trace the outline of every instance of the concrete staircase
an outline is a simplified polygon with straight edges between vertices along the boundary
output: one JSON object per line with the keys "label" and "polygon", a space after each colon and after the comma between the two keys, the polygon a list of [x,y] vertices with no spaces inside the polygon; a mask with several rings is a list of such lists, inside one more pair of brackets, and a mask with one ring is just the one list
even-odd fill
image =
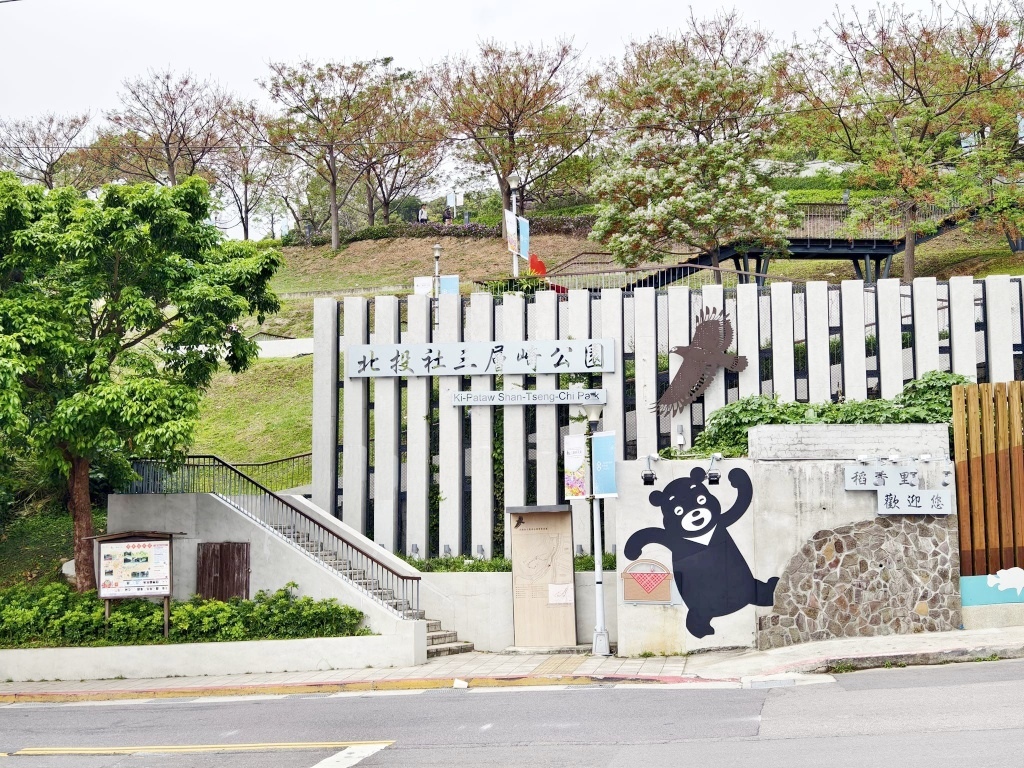
{"label": "concrete staircase", "polygon": [[443,630],[440,621],[427,619],[422,610],[413,609],[407,600],[398,599],[391,589],[383,588],[377,579],[368,577],[364,570],[353,568],[348,560],[342,558],[337,551],[332,551],[323,543],[311,541],[308,534],[296,531],[291,525],[272,525],[272,529],[278,534],[307,552],[310,557],[332,569],[338,576],[355,585],[379,602],[398,612],[402,617],[412,620],[425,620],[427,624],[427,657],[431,658],[474,651],[473,643],[459,640],[456,632]]}

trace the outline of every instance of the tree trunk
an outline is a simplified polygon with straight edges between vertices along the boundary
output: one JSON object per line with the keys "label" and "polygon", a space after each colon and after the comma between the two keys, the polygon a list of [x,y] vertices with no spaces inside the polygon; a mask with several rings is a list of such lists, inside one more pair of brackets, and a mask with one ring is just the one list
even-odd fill
{"label": "tree trunk", "polygon": [[[502,199],[502,207],[503,211],[512,211],[512,205],[511,189],[505,179],[499,177],[498,180],[501,191]],[[507,235],[504,214],[501,221],[501,231],[503,239],[507,239]]]}
{"label": "tree trunk", "polygon": [[903,266],[903,282],[908,284],[912,282],[915,276],[915,265],[916,235],[911,225],[908,223],[905,232],[906,245],[905,246]]}
{"label": "tree trunk", "polygon": [[336,251],[340,249],[340,234],[339,211],[337,191],[337,181],[336,160],[333,147],[328,151],[328,162],[330,179],[329,184],[329,195],[330,209],[332,250]]}
{"label": "tree trunk", "polygon": [[249,220],[250,216],[249,201],[248,193],[249,189],[248,183],[243,183],[243,211],[241,219],[241,223],[243,228],[243,239],[247,242],[249,239]]}
{"label": "tree trunk", "polygon": [[171,154],[169,147],[165,147],[165,152],[168,168],[168,181],[170,186],[173,187],[177,185],[175,162]]}
{"label": "tree trunk", "polygon": [[90,461],[84,458],[74,457],[71,461],[71,467],[67,482],[69,493],[68,507],[73,520],[74,553],[76,577],[76,589],[80,592],[96,589],[94,553],[94,542],[88,538],[94,534],[89,484]]}
{"label": "tree trunk", "polygon": [[383,200],[381,206],[381,214],[383,218],[385,224],[390,224],[390,202],[387,200]]}
{"label": "tree trunk", "polygon": [[365,188],[367,211],[368,226],[372,227],[375,226],[375,198],[372,185],[369,174],[368,172],[365,184]]}
{"label": "tree trunk", "polygon": [[719,271],[720,267],[720,255],[718,247],[716,247],[711,250],[711,256],[712,266],[715,271],[715,280],[716,284],[722,284],[722,273]]}

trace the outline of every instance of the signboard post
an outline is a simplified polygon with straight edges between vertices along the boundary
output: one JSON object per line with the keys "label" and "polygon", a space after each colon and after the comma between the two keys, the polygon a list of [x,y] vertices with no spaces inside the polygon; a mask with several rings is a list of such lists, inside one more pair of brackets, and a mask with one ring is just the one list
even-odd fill
{"label": "signboard post", "polygon": [[105,618],[109,621],[111,600],[152,597],[162,597],[164,612],[164,637],[169,637],[170,601],[173,589],[172,578],[173,565],[172,542],[174,533],[133,531],[93,537],[98,545],[98,596],[105,602]]}

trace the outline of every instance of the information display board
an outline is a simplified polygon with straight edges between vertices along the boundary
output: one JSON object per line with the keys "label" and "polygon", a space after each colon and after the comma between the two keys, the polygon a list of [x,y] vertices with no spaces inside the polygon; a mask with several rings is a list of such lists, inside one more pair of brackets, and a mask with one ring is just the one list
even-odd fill
{"label": "information display board", "polygon": [[124,541],[100,541],[100,560],[99,599],[142,597],[167,597],[171,595],[171,540],[128,540]]}

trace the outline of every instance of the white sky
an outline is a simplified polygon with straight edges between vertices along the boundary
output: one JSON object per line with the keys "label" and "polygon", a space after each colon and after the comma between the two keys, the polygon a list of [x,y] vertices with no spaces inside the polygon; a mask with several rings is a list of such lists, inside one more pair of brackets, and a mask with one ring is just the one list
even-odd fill
{"label": "white sky", "polygon": [[[399,66],[415,69],[452,53],[471,49],[479,38],[496,38],[506,43],[551,41],[561,36],[572,36],[591,59],[600,60],[620,54],[626,41],[679,28],[688,11],[686,4],[670,0],[475,0],[416,0],[96,0],[23,0],[0,4],[0,117],[24,117],[46,111],[61,113],[90,110],[95,116],[114,106],[120,81],[159,66],[211,77],[242,96],[260,96],[255,80],[265,74],[267,61],[308,58],[350,60],[390,55]],[[718,8],[736,8],[747,19],[783,38],[808,37],[831,14],[833,6],[811,0],[738,0],[733,4],[699,4],[699,15],[712,14]],[[875,0],[845,0],[843,7],[872,8]],[[927,0],[905,0],[908,7],[925,7]]]}

